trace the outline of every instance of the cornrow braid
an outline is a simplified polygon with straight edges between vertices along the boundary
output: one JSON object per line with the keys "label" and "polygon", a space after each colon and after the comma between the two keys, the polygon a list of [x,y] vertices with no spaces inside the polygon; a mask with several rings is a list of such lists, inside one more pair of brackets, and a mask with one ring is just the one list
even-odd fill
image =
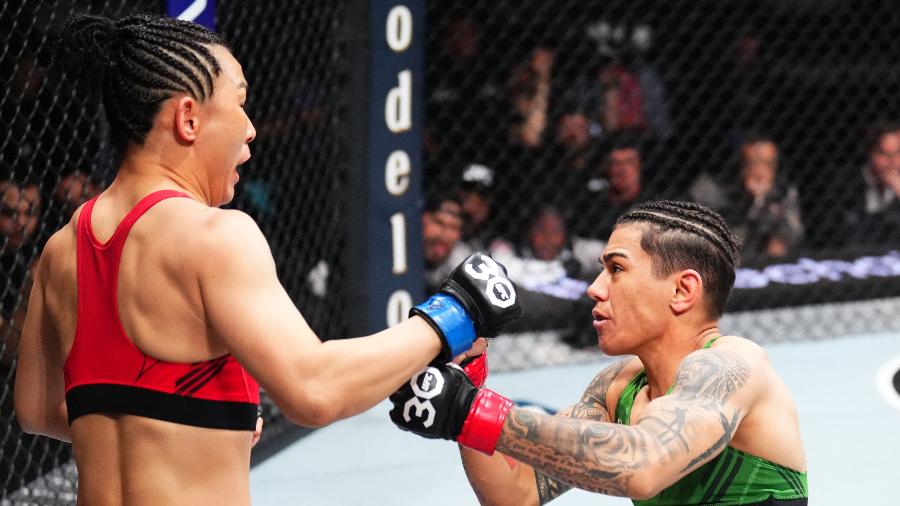
{"label": "cornrow braid", "polygon": [[646,203],[631,209],[622,215],[616,222],[643,221],[651,222],[666,228],[678,228],[702,237],[716,245],[728,259],[736,263],[736,259],[739,254],[739,244],[737,239],[729,230],[723,218],[715,212],[701,205],[691,202],[660,200]]}
{"label": "cornrow braid", "polygon": [[221,68],[211,51],[212,46],[227,46],[220,36],[197,24],[162,16],[136,15],[116,20],[94,15],[80,15],[74,17],[66,24],[56,44],[54,60],[68,70],[86,74],[93,79],[99,79],[105,111],[110,124],[114,146],[122,151],[130,141],[139,145],[143,143],[163,102],[175,95],[185,93],[200,101],[208,100],[214,92],[214,78],[220,74]]}
{"label": "cornrow braid", "polygon": [[740,243],[719,214],[701,205],[691,202],[661,200],[640,204],[630,209],[618,218],[616,225],[632,223],[644,223],[649,225],[644,231],[641,240],[641,247],[653,257],[655,275],[666,276],[680,269],[696,269],[703,279],[708,309],[714,317],[719,317],[723,312],[734,283],[736,269],[740,260]]}

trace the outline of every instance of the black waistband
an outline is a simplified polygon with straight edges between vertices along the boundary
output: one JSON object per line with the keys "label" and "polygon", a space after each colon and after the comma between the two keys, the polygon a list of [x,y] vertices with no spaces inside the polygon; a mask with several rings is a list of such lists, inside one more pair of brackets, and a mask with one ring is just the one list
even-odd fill
{"label": "black waistband", "polygon": [[90,384],[72,388],[66,395],[66,399],[69,425],[80,416],[98,413],[116,413],[140,416],[199,427],[235,430],[255,430],[257,418],[257,405],[249,402],[216,401],[173,394],[126,385],[102,384]]}
{"label": "black waistband", "polygon": [[807,506],[808,502],[808,498],[790,499],[785,500],[770,498],[766,500],[761,502],[751,504],[746,506]]}

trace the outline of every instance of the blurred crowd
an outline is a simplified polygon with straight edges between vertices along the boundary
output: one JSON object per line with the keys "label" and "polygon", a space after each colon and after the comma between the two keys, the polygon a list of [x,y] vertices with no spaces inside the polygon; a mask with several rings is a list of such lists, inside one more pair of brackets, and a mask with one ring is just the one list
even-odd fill
{"label": "blurred crowd", "polygon": [[[654,198],[692,199],[720,211],[742,240],[744,263],[763,263],[823,250],[842,251],[894,247],[900,238],[900,124],[890,121],[900,116],[891,102],[875,112],[855,111],[864,123],[842,125],[832,156],[826,141],[810,140],[832,117],[814,114],[815,105],[778,87],[791,75],[772,56],[795,42],[780,40],[777,52],[768,32],[749,22],[730,28],[698,19],[699,5],[691,2],[673,2],[670,11],[685,10],[660,22],[661,9],[616,8],[597,3],[502,2],[469,8],[438,0],[430,3],[426,83],[424,246],[428,284],[434,284],[471,249],[486,249],[502,261],[536,307],[522,327],[563,326],[572,312],[582,310],[584,287],[598,273],[598,259],[617,216],[633,204]],[[0,303],[0,364],[9,364],[22,320],[35,259],[47,238],[68,220],[74,210],[109,182],[117,161],[105,141],[106,128],[96,104],[84,104],[74,86],[51,75],[49,45],[40,32],[9,37],[0,64],[0,74],[8,84],[0,102],[0,118],[7,133],[0,144],[0,264],[5,282]],[[273,214],[277,200],[251,178],[238,200],[259,216]],[[304,193],[294,201],[312,208],[325,194],[313,184],[294,189],[289,170],[279,174],[279,191]],[[279,150],[265,138],[281,138],[272,128],[283,123],[260,118],[260,151]],[[703,3],[723,10],[708,17],[749,18],[744,12],[725,12],[740,1]],[[681,21],[697,18],[705,28],[679,33]],[[773,14],[761,26],[785,24]],[[803,156],[815,142],[819,155]],[[285,136],[283,143],[293,147],[295,137]],[[845,97],[835,108],[855,103]]]}
{"label": "blurred crowd", "polygon": [[[862,109],[847,114],[858,122],[838,125],[844,135],[830,147],[813,137],[836,117],[801,97],[792,98],[785,83],[785,63],[776,61],[765,32],[747,24],[735,30],[709,28],[708,37],[721,36],[713,46],[690,40],[706,53],[684,56],[685,48],[671,49],[678,34],[662,34],[636,14],[616,16],[615,8],[585,11],[568,18],[564,3],[554,8],[526,0],[527,8],[503,2],[491,8],[462,8],[447,2],[431,11],[434,33],[430,41],[426,93],[426,203],[423,220],[427,281],[431,288],[469,251],[483,248],[507,265],[511,276],[535,303],[524,306],[540,315],[522,324],[530,329],[559,322],[553,315],[577,316],[586,284],[599,272],[598,258],[619,214],[646,199],[671,198],[696,201],[719,211],[742,241],[744,265],[762,265],[810,254],[848,255],[896,247],[900,241],[900,128],[890,107],[864,115]],[[860,91],[850,99],[834,98],[840,108],[866,99],[871,90]],[[673,72],[668,56],[676,52],[687,61]],[[816,155],[804,152],[810,142],[816,142]],[[680,29],[671,18],[666,29]]]}

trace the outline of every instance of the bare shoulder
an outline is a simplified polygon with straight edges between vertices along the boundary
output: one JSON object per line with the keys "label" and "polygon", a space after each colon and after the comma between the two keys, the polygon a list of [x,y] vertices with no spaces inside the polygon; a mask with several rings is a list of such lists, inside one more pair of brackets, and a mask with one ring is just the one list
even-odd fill
{"label": "bare shoulder", "polygon": [[193,245],[192,252],[201,264],[216,270],[226,269],[230,267],[243,269],[250,268],[274,269],[274,261],[267,241],[261,230],[253,218],[241,211],[209,208],[204,212],[195,216],[190,238]]}
{"label": "bare shoulder", "polygon": [[51,235],[41,252],[37,269],[41,273],[40,277],[44,283],[54,280],[64,279],[65,271],[74,270],[77,260],[76,254],[77,246],[77,221],[82,208],[78,208],[68,223]]}
{"label": "bare shoulder", "polygon": [[765,352],[759,345],[747,339],[735,336],[722,336],[710,348],[694,351],[683,360],[677,371],[673,393],[673,398],[707,399],[718,402],[727,402],[731,399],[739,400],[743,404],[754,402],[763,390],[771,371]]}
{"label": "bare shoulder", "polygon": [[738,336],[726,335],[719,338],[710,348],[710,350],[722,350],[740,355],[749,365],[757,367],[768,367],[768,356],[764,349],[758,344],[748,339]]}

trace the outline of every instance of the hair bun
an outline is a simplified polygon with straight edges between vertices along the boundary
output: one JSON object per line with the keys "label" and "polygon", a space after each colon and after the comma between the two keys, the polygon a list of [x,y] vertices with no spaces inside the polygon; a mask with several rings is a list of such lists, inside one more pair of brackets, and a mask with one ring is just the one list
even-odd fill
{"label": "hair bun", "polygon": [[61,32],[54,51],[54,60],[66,69],[80,73],[88,73],[100,68],[114,67],[117,63],[116,48],[119,37],[117,26],[113,20],[102,16],[90,15],[85,14],[76,16],[69,20]]}

